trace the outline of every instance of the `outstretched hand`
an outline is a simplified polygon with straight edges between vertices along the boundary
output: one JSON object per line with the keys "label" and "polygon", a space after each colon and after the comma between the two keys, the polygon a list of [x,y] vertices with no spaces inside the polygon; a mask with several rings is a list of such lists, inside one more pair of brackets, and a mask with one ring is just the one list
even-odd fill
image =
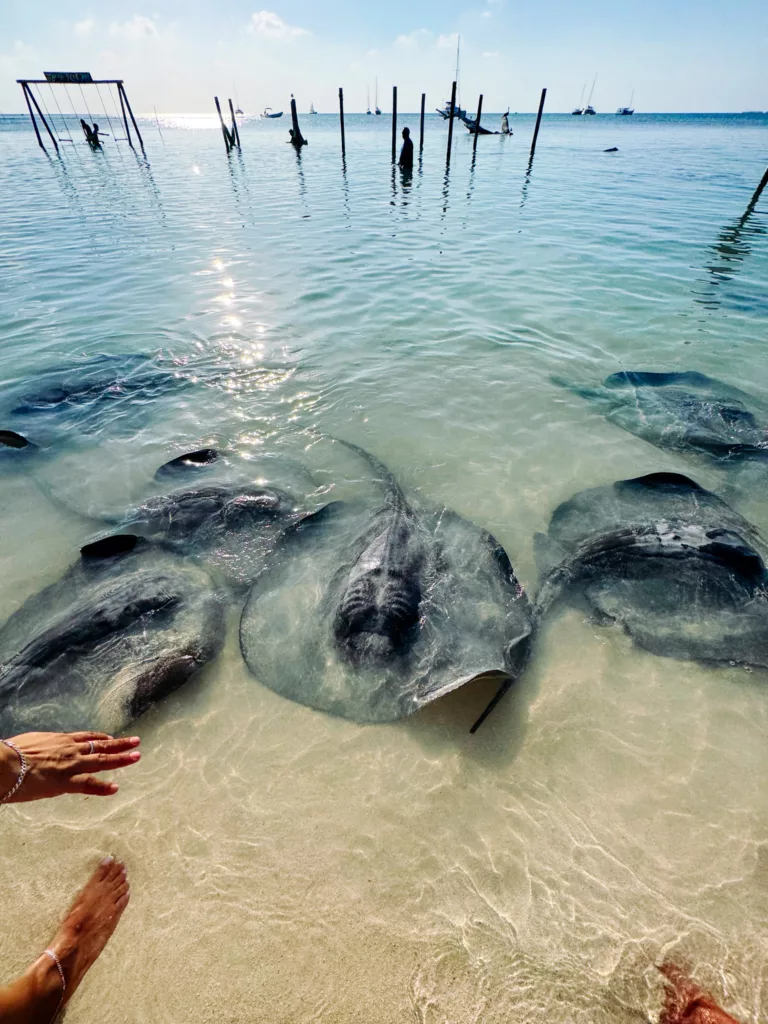
{"label": "outstretched hand", "polygon": [[[129,766],[139,761],[141,754],[135,749],[140,743],[140,737],[115,738],[103,733],[85,731],[70,733],[34,732],[11,737],[10,741],[23,753],[28,765],[27,774],[21,786],[9,802],[19,803],[67,794],[83,794],[101,796],[113,795],[118,789],[117,784],[96,778],[96,774]],[[20,767],[18,755],[4,744],[0,744],[0,754],[4,763],[2,776],[18,777]]]}

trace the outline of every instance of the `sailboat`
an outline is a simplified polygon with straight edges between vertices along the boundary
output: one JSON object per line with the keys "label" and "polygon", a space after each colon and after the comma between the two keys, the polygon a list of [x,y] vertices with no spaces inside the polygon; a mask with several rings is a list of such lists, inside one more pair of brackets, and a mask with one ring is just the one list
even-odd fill
{"label": "sailboat", "polygon": [[376,77],[375,84],[375,115],[381,115],[381,110],[378,105],[378,81]]}
{"label": "sailboat", "polygon": [[592,98],[596,82],[597,76],[596,72],[592,87],[589,94],[588,103],[583,112],[586,115],[595,115],[596,112],[592,105]]}
{"label": "sailboat", "polygon": [[235,112],[236,115],[243,115],[243,110],[240,108],[237,95],[237,91],[233,80],[233,90],[235,97],[235,103],[236,107]]}
{"label": "sailboat", "polygon": [[632,105],[634,96],[634,91],[633,89],[631,96],[630,102],[628,106],[618,108],[616,112],[618,116],[619,115],[627,116],[634,114],[634,109]]}
{"label": "sailboat", "polygon": [[586,83],[584,83],[578,107],[570,112],[574,115],[579,116],[583,114],[584,112],[583,106],[582,106],[584,94],[586,87]]}
{"label": "sailboat", "polygon": [[318,112],[315,110],[313,102],[311,102],[309,113],[311,115],[316,115]]}
{"label": "sailboat", "polygon": [[[454,109],[454,117],[462,119],[466,118],[467,114],[466,110],[462,109],[460,103],[460,79],[459,75],[460,61],[460,35],[457,40],[457,52],[455,77],[456,85],[456,103]],[[437,112],[446,120],[450,118],[451,114],[451,104],[449,99],[442,109],[437,108]]]}
{"label": "sailboat", "polygon": [[370,108],[370,90],[367,86],[367,96],[366,113],[369,117],[373,114]]}

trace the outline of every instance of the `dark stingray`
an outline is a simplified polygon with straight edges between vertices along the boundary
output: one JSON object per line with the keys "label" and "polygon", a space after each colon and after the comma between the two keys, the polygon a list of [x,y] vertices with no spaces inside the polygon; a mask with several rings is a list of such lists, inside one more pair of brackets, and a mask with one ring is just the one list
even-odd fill
{"label": "dark stingray", "polygon": [[768,576],[760,549],[762,543],[754,528],[717,496],[679,474],[659,473],[583,491],[554,510],[547,537],[537,537],[538,552],[545,574],[536,602],[537,615],[542,615],[563,595],[581,594],[602,620],[620,624],[639,646],[659,655],[712,663],[730,663],[768,667]]}
{"label": "dark stingray", "polygon": [[244,658],[255,676],[273,690],[299,703],[360,722],[382,722],[400,719],[479,676],[493,674],[502,684],[493,705],[523,668],[530,644],[531,622],[528,602],[504,550],[491,535],[448,509],[420,511],[410,506],[388,469],[357,446],[346,445],[368,460],[386,487],[385,501],[336,502],[295,526],[277,552],[272,567],[255,582],[241,619],[240,640]]}
{"label": "dark stingray", "polygon": [[87,359],[74,360],[66,367],[58,366],[5,388],[0,403],[0,414],[9,426],[20,426],[22,433],[31,435],[35,440],[58,441],[62,432],[76,428],[78,432],[87,433],[102,430],[108,412],[110,430],[116,429],[130,410],[134,414],[129,425],[132,430],[139,417],[146,417],[146,407],[170,391],[187,385],[187,379],[176,367],[157,358],[141,354],[98,355]]}
{"label": "dark stingray", "polygon": [[699,452],[720,460],[747,458],[768,458],[768,412],[757,399],[735,387],[693,371],[664,373],[622,371],[611,375],[597,388],[575,386],[555,377],[556,382],[603,407],[607,420],[659,447],[684,452]]}
{"label": "dark stingray", "polygon": [[0,629],[0,735],[10,735],[28,730],[120,729],[178,687],[220,650],[223,632],[222,606],[207,573],[138,538],[123,535],[84,548],[80,559],[61,579],[27,601]]}
{"label": "dark stingray", "polygon": [[305,515],[290,494],[276,488],[211,483],[149,498],[140,505],[130,509],[117,525],[120,532],[130,532],[155,541],[177,553],[190,556],[235,586],[249,585],[263,569],[285,531]]}

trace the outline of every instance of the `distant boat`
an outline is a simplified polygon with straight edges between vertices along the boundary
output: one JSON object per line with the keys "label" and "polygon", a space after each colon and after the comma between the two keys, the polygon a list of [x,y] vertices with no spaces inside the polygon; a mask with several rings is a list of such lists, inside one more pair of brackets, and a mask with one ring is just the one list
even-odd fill
{"label": "distant boat", "polygon": [[586,83],[584,83],[578,107],[571,111],[572,115],[579,116],[583,114],[584,110],[582,105],[585,91],[586,87]]}
{"label": "distant boat", "polygon": [[376,77],[375,84],[375,115],[381,115],[381,110],[378,105],[378,81]]}
{"label": "distant boat", "polygon": [[597,77],[596,73],[593,83],[589,96],[587,105],[584,109],[583,113],[586,115],[594,115],[597,113],[591,103]]}
{"label": "distant boat", "polygon": [[316,115],[317,113],[312,102],[310,106],[309,114],[312,115]]}
{"label": "distant boat", "polygon": [[366,113],[369,117],[373,114],[370,108],[370,90],[368,86],[367,91],[367,100]]}
{"label": "distant boat", "polygon": [[634,109],[632,105],[634,94],[634,89],[631,95],[630,104],[627,106],[618,108],[616,112],[617,115],[628,116],[634,114]]}
{"label": "distant boat", "polygon": [[235,97],[235,103],[236,107],[235,112],[236,115],[243,115],[243,112],[239,105],[238,97],[237,96],[237,92],[235,84],[233,79],[233,90]]}
{"label": "distant boat", "polygon": [[235,114],[238,115],[243,115],[243,110],[238,107],[235,111]]}
{"label": "distant boat", "polygon": [[271,112],[273,108],[266,107],[264,111],[260,116],[262,118],[279,118],[283,116],[283,111],[275,112]]}
{"label": "distant boat", "polygon": [[[460,106],[460,35],[457,41],[457,51],[455,76],[456,88],[456,102],[454,108],[454,117],[464,120],[468,113]],[[443,109],[437,108],[436,112],[447,121],[451,115],[451,105],[450,101],[446,101]]]}

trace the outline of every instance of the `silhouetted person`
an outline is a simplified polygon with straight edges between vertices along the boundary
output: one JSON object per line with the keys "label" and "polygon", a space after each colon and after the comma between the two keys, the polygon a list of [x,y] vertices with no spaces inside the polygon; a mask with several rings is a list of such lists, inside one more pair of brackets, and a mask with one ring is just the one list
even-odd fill
{"label": "silhouetted person", "polygon": [[93,145],[94,143],[93,134],[92,130],[85,120],[81,118],[80,121],[81,127],[84,133],[85,137],[89,144]]}
{"label": "silhouetted person", "polygon": [[511,133],[509,127],[508,115],[509,111],[502,115],[501,128],[501,133],[506,135]]}
{"label": "silhouetted person", "polygon": [[99,134],[99,128],[98,124],[94,123],[92,130],[92,141],[94,145],[98,146],[100,145]]}
{"label": "silhouetted person", "polygon": [[410,131],[408,127],[404,127],[402,133],[403,143],[399,159],[399,167],[404,170],[413,170],[413,165],[414,144],[410,138]]}

